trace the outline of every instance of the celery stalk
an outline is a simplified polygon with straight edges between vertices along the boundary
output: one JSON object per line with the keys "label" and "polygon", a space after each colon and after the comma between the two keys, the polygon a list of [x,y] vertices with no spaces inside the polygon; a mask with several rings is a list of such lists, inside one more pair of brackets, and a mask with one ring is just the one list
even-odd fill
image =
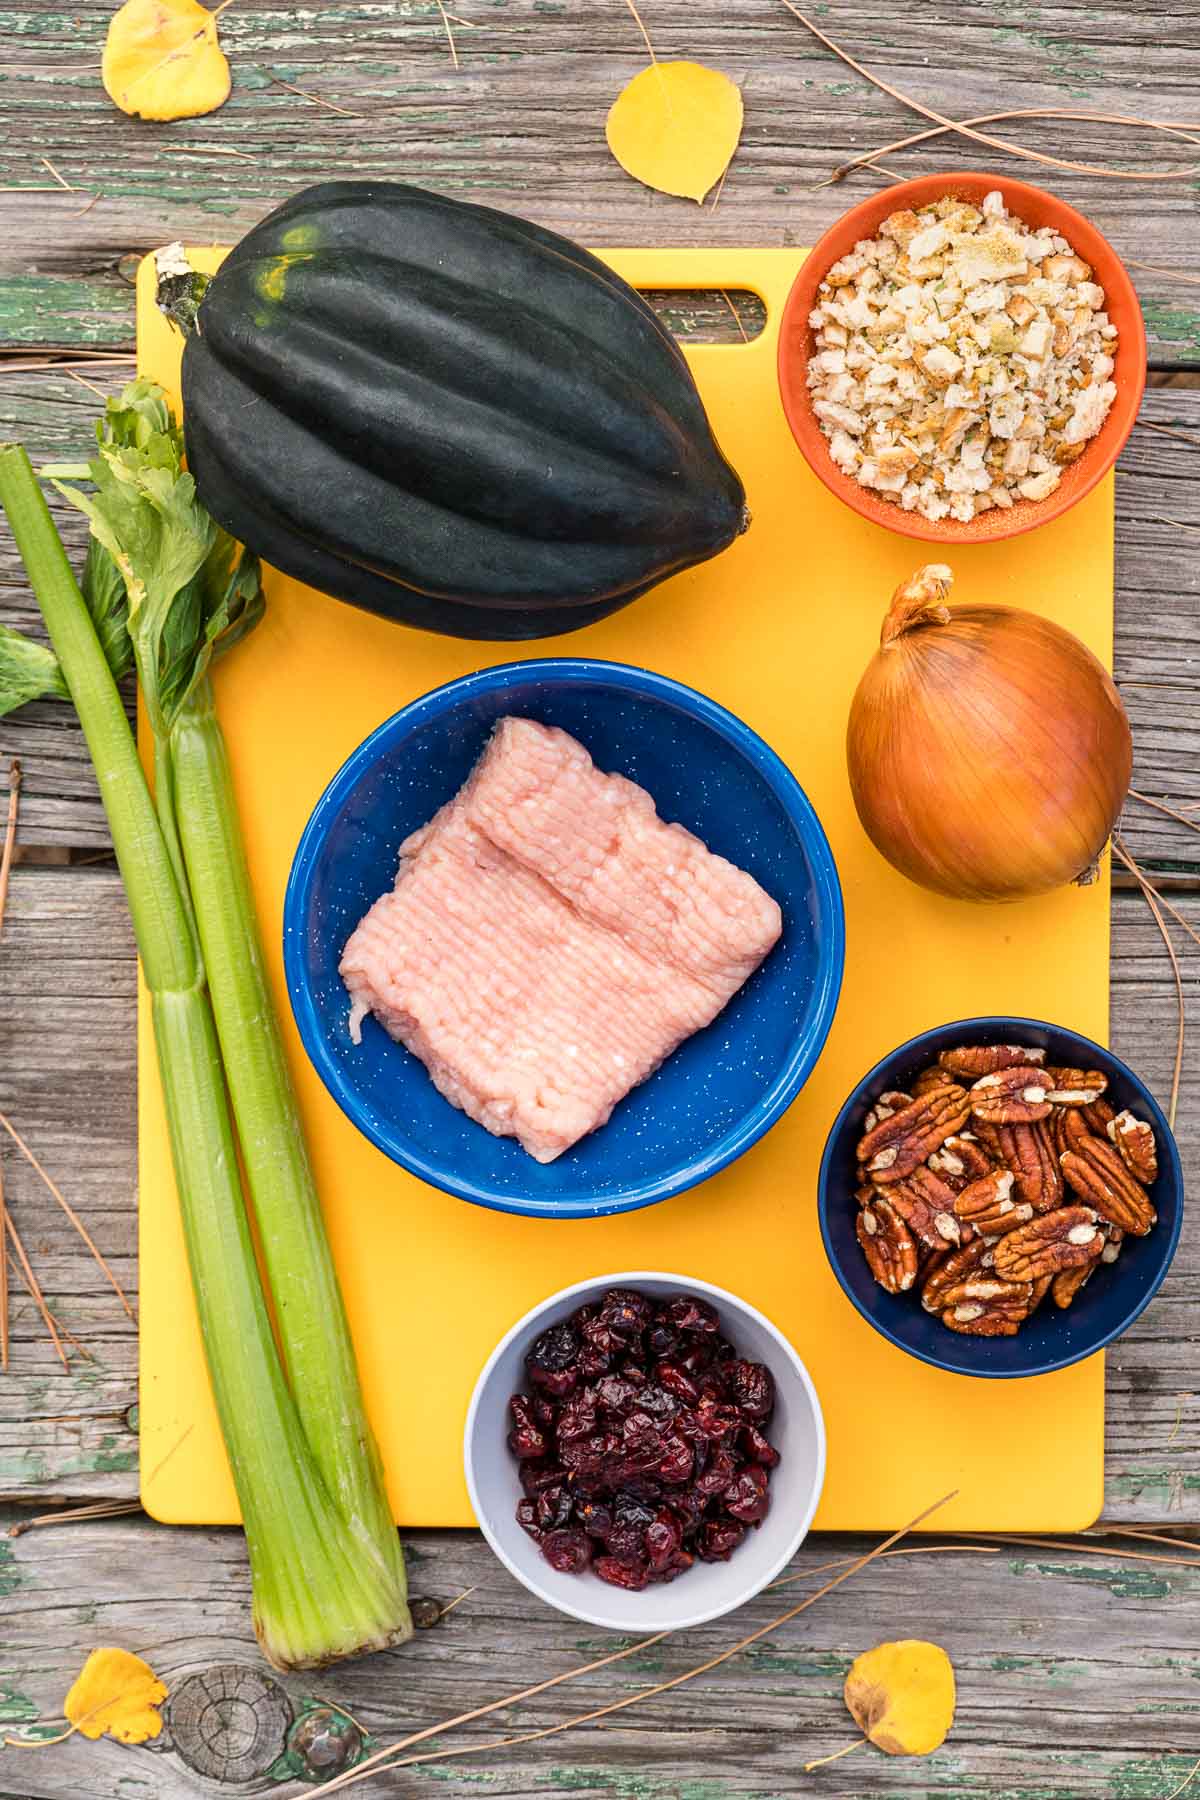
{"label": "celery stalk", "polygon": [[378,1452],[362,1406],[349,1327],[331,1258],[275,1011],[271,1001],[223,735],[213,707],[211,682],[205,677],[182,708],[169,737],[174,803],[223,1058],[285,1359],[304,1430],[327,1485],[347,1518],[362,1525],[368,1547],[388,1551],[385,1574],[404,1591],[404,1564],[387,1505]]}
{"label": "celery stalk", "polygon": [[[0,446],[0,504],[6,513],[88,743],[124,881],[151,1004],[174,1162],[195,1292],[214,1396],[244,1518],[253,1585],[254,1626],[265,1654],[279,1668],[318,1666],[335,1658],[402,1641],[411,1633],[396,1534],[379,1501],[367,1517],[344,1514],[311,1446],[280,1363],[253,1249],[214,1019],[186,906],[112,675],[26,454],[18,444]],[[321,1414],[332,1420],[339,1380],[345,1420],[361,1417],[356,1379],[339,1354],[333,1362]],[[254,1107],[247,1107],[244,1130],[254,1134]],[[258,1097],[264,1115],[276,1100],[267,1092]]]}

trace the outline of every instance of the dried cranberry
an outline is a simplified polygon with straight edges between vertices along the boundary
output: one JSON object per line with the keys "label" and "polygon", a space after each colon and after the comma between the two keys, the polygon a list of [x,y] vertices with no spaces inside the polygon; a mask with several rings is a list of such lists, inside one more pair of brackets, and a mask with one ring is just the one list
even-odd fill
{"label": "dried cranberry", "polygon": [[597,1412],[581,1395],[567,1402],[561,1411],[557,1426],[557,1434],[560,1447],[595,1434],[597,1426]]}
{"label": "dried cranberry", "polygon": [[524,1396],[516,1395],[509,1400],[509,1407],[514,1423],[507,1440],[510,1450],[521,1461],[545,1457],[547,1447],[545,1436],[534,1420],[529,1402]]}
{"label": "dried cranberry", "polygon": [[628,1411],[637,1403],[638,1389],[622,1375],[610,1374],[604,1376],[597,1384],[597,1396],[599,1405],[610,1413],[619,1415]]}
{"label": "dried cranberry", "polygon": [[603,1540],[613,1528],[614,1516],[611,1508],[606,1502],[581,1496],[574,1504],[577,1523],[590,1535]]}
{"label": "dried cranberry", "polygon": [[616,1522],[622,1525],[634,1525],[643,1530],[652,1522],[656,1515],[656,1505],[646,1503],[644,1498],[625,1489],[617,1495],[614,1510]]}
{"label": "dried cranberry", "polygon": [[696,1491],[700,1494],[711,1498],[724,1492],[736,1474],[736,1465],[731,1455],[724,1451],[719,1451],[713,1458],[709,1467],[693,1484]]}
{"label": "dried cranberry", "polygon": [[535,1502],[531,1499],[521,1499],[516,1508],[516,1520],[522,1527],[536,1542],[540,1542],[542,1533],[536,1521],[536,1511]]}
{"label": "dried cranberry", "polygon": [[545,1531],[555,1530],[570,1523],[573,1506],[573,1495],[566,1486],[556,1486],[544,1490],[536,1499],[537,1524]]}
{"label": "dried cranberry", "polygon": [[544,1372],[562,1372],[572,1366],[576,1359],[579,1347],[578,1335],[573,1325],[567,1320],[544,1331],[535,1341],[526,1359],[531,1372],[536,1368]]}
{"label": "dried cranberry", "polygon": [[726,1512],[734,1518],[746,1524],[757,1524],[766,1516],[770,1505],[767,1471],[761,1467],[751,1464],[741,1469],[724,1493],[724,1505]]}
{"label": "dried cranberry", "polygon": [[656,1382],[647,1381],[638,1391],[636,1403],[640,1410],[650,1414],[655,1419],[663,1422],[672,1420],[678,1415],[681,1409],[679,1401]]}
{"label": "dried cranberry", "polygon": [[644,1536],[645,1547],[651,1569],[656,1572],[666,1569],[682,1546],[682,1535],[677,1521],[670,1511],[663,1508],[646,1528]]}
{"label": "dried cranberry", "polygon": [[663,1496],[663,1488],[661,1482],[649,1475],[639,1474],[627,1478],[622,1484],[620,1491],[621,1496],[648,1505],[653,1509],[659,1505]]}
{"label": "dried cranberry", "polygon": [[680,1334],[660,1312],[655,1318],[648,1330],[646,1342],[649,1354],[656,1360],[670,1359],[677,1353],[680,1343]]}
{"label": "dried cranberry", "polygon": [[724,1402],[729,1399],[729,1384],[720,1365],[714,1365],[699,1376],[696,1383],[699,1401]]}
{"label": "dried cranberry", "polygon": [[655,1372],[658,1381],[662,1388],[689,1406],[694,1408],[698,1403],[700,1398],[696,1385],[679,1365],[661,1361],[656,1367]]}
{"label": "dried cranberry", "polygon": [[716,1309],[709,1303],[695,1296],[685,1294],[674,1297],[663,1310],[664,1320],[678,1331],[689,1334],[716,1334],[719,1326],[719,1316]]}
{"label": "dried cranberry", "polygon": [[611,1556],[598,1558],[594,1565],[594,1572],[598,1577],[611,1585],[632,1591],[640,1591],[648,1585],[650,1578],[648,1566],[644,1562],[634,1565],[624,1563]]}
{"label": "dried cranberry", "polygon": [[735,1519],[720,1518],[707,1521],[700,1527],[695,1544],[696,1553],[704,1562],[726,1561],[745,1537],[745,1527]]}
{"label": "dried cranberry", "polygon": [[636,1565],[645,1561],[646,1553],[646,1526],[629,1523],[615,1523],[605,1539],[605,1546],[610,1557],[627,1564]]}
{"label": "dried cranberry", "polygon": [[637,1337],[650,1321],[653,1313],[652,1302],[644,1295],[635,1290],[613,1289],[605,1293],[601,1306],[600,1320],[615,1334],[627,1340]]}
{"label": "dried cranberry", "polygon": [[549,1430],[555,1428],[561,1409],[560,1402],[552,1397],[539,1392],[529,1396],[530,1409],[536,1422],[544,1429]]}
{"label": "dried cranberry", "polygon": [[738,1440],[742,1452],[753,1461],[768,1469],[776,1467],[780,1460],[780,1454],[763,1433],[751,1423],[743,1427]]}
{"label": "dried cranberry", "polygon": [[658,1474],[663,1482],[672,1485],[687,1482],[692,1474],[695,1460],[692,1448],[685,1438],[673,1430],[664,1437],[665,1454],[658,1466]]}
{"label": "dried cranberry", "polygon": [[562,1484],[566,1478],[566,1470],[561,1466],[550,1461],[538,1462],[529,1461],[520,1465],[520,1477],[522,1488],[526,1495],[533,1497],[550,1487]]}
{"label": "dried cranberry", "polygon": [[579,1384],[581,1370],[576,1366],[560,1371],[547,1370],[535,1365],[530,1365],[529,1372],[530,1381],[548,1395],[561,1399],[571,1394]]}
{"label": "dried cranberry", "polygon": [[750,1420],[761,1421],[767,1418],[773,1409],[775,1400],[774,1382],[769,1370],[763,1364],[742,1360],[735,1360],[727,1365],[732,1401]]}
{"label": "dried cranberry", "polygon": [[588,1568],[592,1559],[593,1547],[586,1533],[578,1528],[567,1528],[548,1532],[542,1542],[542,1551],[546,1560],[558,1572],[569,1574],[579,1574]]}
{"label": "dried cranberry", "polygon": [[704,1517],[709,1497],[698,1493],[694,1487],[671,1493],[669,1503],[670,1509],[679,1522],[682,1532],[687,1535],[695,1531]]}
{"label": "dried cranberry", "polygon": [[668,1583],[674,1580],[684,1573],[694,1565],[695,1558],[685,1551],[680,1550],[669,1566],[656,1576],[660,1582]]}
{"label": "dried cranberry", "polygon": [[695,1415],[698,1427],[705,1436],[714,1440],[722,1438],[736,1430],[742,1422],[737,1408],[706,1399],[701,1401]]}
{"label": "dried cranberry", "polygon": [[579,1355],[579,1365],[585,1374],[592,1375],[605,1373],[625,1347],[624,1340],[618,1337],[601,1318],[587,1321],[581,1328],[582,1343]]}

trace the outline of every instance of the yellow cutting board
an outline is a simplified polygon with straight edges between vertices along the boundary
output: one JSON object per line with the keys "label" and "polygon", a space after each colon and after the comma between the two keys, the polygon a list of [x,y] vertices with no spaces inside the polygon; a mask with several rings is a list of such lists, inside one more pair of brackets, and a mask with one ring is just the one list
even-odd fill
{"label": "yellow cutting board", "polygon": [[[1104,1041],[1108,1014],[1109,881],[1004,908],[944,901],[911,885],[882,862],[856,822],[842,750],[849,697],[875,646],[889,593],[931,550],[860,520],[817,483],[795,447],[778,404],[775,371],[777,323],[802,250],[662,249],[603,252],[619,274],[642,288],[750,288],[766,302],[767,329],[750,344],[696,346],[687,352],[721,444],[745,482],[754,525],[730,551],[663,584],[615,616],[571,636],[527,645],[468,643],[407,630],[270,575],[266,622],[220,666],[216,681],[274,988],[397,1520],[410,1526],[471,1523],[459,1442],[475,1376],[500,1334],[531,1305],[568,1282],[630,1268],[661,1268],[716,1281],[755,1303],[785,1330],[812,1372],[828,1425],[828,1471],[817,1527],[895,1528],[952,1487],[960,1493],[938,1516],[936,1529],[1076,1529],[1094,1521],[1102,1502],[1103,1357],[1030,1381],[987,1381],[941,1373],[890,1347],[851,1308],[827,1267],[814,1211],[817,1170],[827,1130],[848,1091],[877,1058],[913,1033],[963,1015],[998,1012],[1046,1017]],[[812,798],[833,846],[847,902],[847,959],[843,997],[823,1058],[788,1115],[740,1161],[695,1191],[626,1216],[552,1224],[479,1209],[426,1186],[377,1152],[344,1117],[308,1063],[292,1024],[280,957],[282,904],[292,853],[315,801],[346,756],[386,717],[433,686],[489,663],[567,651],[634,662],[691,683],[745,719],[783,756]],[[141,1494],[146,1510],[162,1521],[232,1523],[239,1515],[210,1396],[190,1289],[147,1009],[140,1013]],[[1111,478],[1065,518],[1009,543],[961,550],[953,560],[958,598],[1034,608],[1078,633],[1106,663],[1112,658],[1113,488]],[[178,397],[180,340],[155,310],[149,260],[139,279],[139,368]],[[196,266],[215,269],[221,250],[195,251]]]}

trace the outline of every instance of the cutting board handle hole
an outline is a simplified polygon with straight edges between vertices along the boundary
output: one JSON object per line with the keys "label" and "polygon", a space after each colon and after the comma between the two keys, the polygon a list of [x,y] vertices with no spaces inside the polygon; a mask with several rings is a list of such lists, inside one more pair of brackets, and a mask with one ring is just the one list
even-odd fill
{"label": "cutting board handle hole", "polygon": [[765,329],[767,311],[761,296],[747,289],[734,287],[720,289],[648,288],[639,290],[661,320],[679,341],[686,344],[710,343],[735,344],[753,340]]}

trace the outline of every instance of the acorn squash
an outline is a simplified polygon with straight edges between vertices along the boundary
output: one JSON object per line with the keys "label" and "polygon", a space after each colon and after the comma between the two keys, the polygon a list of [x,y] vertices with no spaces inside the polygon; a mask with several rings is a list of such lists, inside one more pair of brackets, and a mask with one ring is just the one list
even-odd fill
{"label": "acorn squash", "polygon": [[718,449],[684,356],[643,298],[588,251],[527,221],[399,184],[347,180],[310,188],[276,210],[237,245],[204,293],[183,360],[186,449],[201,501],[223,527],[273,565],[324,592],[411,625],[468,638],[519,639],[569,631],[612,612],[665,577],[722,551],[748,522],[742,483]]}

